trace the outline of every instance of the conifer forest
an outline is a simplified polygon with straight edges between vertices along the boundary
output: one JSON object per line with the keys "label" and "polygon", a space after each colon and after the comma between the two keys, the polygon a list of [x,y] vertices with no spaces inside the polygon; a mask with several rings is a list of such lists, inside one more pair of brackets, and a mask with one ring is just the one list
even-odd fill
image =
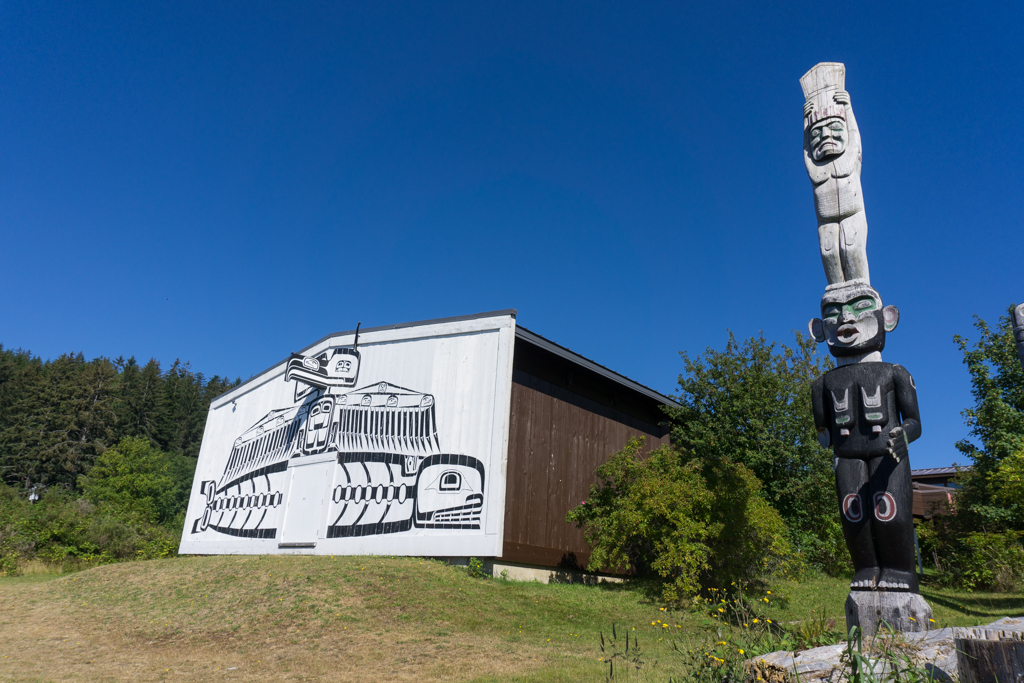
{"label": "conifer forest", "polygon": [[155,358],[141,365],[133,358],[86,360],[81,353],[70,353],[46,362],[25,350],[0,347],[0,476],[5,484],[25,491],[42,490],[58,487],[71,490],[77,486],[79,477],[87,473],[101,453],[128,437],[146,438],[163,453],[197,458],[210,400],[241,382],[193,371],[188,363],[176,360],[165,369]]}

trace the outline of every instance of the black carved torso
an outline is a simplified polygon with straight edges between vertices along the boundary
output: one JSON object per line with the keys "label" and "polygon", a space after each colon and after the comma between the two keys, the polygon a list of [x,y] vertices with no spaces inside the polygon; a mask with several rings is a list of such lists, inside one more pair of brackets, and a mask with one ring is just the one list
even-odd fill
{"label": "black carved torso", "polygon": [[842,458],[867,459],[887,454],[886,443],[890,430],[902,424],[896,386],[896,375],[907,373],[901,366],[883,362],[867,362],[841,366],[824,374],[814,382],[815,408],[819,409],[830,432],[835,455]]}

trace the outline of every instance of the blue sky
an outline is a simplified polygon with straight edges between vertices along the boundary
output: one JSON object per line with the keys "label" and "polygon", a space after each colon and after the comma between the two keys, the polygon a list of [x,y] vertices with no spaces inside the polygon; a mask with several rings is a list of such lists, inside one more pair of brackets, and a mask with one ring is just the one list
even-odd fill
{"label": "blue sky", "polygon": [[884,354],[915,374],[924,433],[911,452],[913,467],[948,465],[959,457],[952,444],[967,434],[960,411],[971,404],[969,379],[952,336],[975,337],[972,315],[992,321],[1024,296],[1023,170],[1024,4],[791,3],[336,3],[52,3],[7,1],[0,5],[0,343],[51,358],[64,352],[190,361],[197,371],[246,378],[332,331],[514,307],[522,325],[660,391],[672,393],[682,364],[677,352],[723,348],[730,328],[740,339],[758,334],[788,343],[816,312],[825,281],[819,257],[811,188],[801,163],[802,74],[818,61],[842,61],[864,143],[863,179],[872,282],[903,317]]}

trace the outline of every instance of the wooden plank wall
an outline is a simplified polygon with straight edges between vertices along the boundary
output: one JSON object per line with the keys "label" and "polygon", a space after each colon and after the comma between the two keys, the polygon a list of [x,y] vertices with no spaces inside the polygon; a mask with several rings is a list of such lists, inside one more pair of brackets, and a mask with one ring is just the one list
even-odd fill
{"label": "wooden plank wall", "polygon": [[[588,547],[580,530],[565,522],[565,514],[587,497],[591,484],[595,482],[594,470],[625,445],[629,437],[645,435],[649,449],[669,442],[665,428],[634,417],[609,406],[625,403],[625,398],[636,402],[636,396],[621,396],[617,404],[614,395],[604,404],[516,368],[513,373],[504,532],[503,560],[544,566],[585,567],[589,557]],[[661,413],[652,401],[645,414],[651,422],[659,420]]]}

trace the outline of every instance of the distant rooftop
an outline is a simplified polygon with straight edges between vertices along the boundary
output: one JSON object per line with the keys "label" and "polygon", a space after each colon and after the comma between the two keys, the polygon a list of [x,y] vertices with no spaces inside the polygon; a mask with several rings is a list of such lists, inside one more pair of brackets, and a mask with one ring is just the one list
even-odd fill
{"label": "distant rooftop", "polygon": [[940,476],[952,476],[960,472],[964,472],[972,470],[971,466],[958,466],[956,467],[947,467],[933,468],[915,469],[911,471],[911,477],[917,477]]}

